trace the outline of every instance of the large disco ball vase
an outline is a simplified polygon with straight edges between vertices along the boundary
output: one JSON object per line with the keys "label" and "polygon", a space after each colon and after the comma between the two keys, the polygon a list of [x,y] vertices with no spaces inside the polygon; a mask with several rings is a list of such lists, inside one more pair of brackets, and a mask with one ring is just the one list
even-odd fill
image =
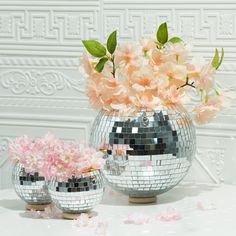
{"label": "large disco ball vase", "polygon": [[94,171],[83,173],[80,177],[76,177],[68,178],[68,180],[63,182],[58,181],[55,179],[51,179],[49,186],[49,191],[51,196],[54,203],[58,208],[62,210],[64,218],[69,219],[76,219],[80,213],[87,212],[91,217],[94,213],[90,211],[98,204],[99,204],[102,199],[104,191],[104,179],[102,174],[100,170],[94,170]]}
{"label": "large disco ball vase", "polygon": [[49,194],[48,189],[47,182],[44,177],[39,175],[38,172],[31,173],[27,173],[24,168],[22,164],[16,163],[13,169],[12,174],[12,180],[13,186],[17,194],[21,199],[27,203],[26,208],[29,210],[44,210],[51,202],[51,198]]}
{"label": "large disco ball vase", "polygon": [[104,175],[109,185],[116,190],[130,196],[128,201],[138,203],[147,203],[156,201],[156,195],[161,194],[169,190],[178,184],[184,177],[187,173],[191,165],[195,153],[196,141],[195,129],[192,120],[186,110],[180,105],[169,104],[171,105],[157,107],[155,111],[142,111],[138,112],[133,115],[119,115],[114,111],[101,111],[97,116],[93,125],[90,140],[91,145],[103,151],[106,159],[106,164],[104,170]]}

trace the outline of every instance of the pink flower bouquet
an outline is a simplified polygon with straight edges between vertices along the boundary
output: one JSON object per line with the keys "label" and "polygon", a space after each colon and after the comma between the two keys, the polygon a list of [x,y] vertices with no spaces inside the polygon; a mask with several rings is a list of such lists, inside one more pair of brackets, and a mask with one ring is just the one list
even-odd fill
{"label": "pink flower bouquet", "polygon": [[[102,175],[100,170],[102,169],[104,164],[103,153],[96,150],[85,145],[71,142],[66,142],[50,134],[46,134],[43,138],[37,138],[33,139],[26,136],[19,137],[10,143],[9,148],[9,156],[16,164],[13,170],[13,183],[16,191],[19,196],[28,203],[32,204],[36,204],[38,209],[39,204],[42,204],[40,210],[45,209],[47,204],[53,201],[57,207],[63,211],[63,218],[76,218],[77,213],[85,212],[90,210],[101,201],[104,190],[104,184]],[[27,209],[33,209],[29,207]]]}
{"label": "pink flower bouquet", "polygon": [[18,137],[13,141],[9,145],[9,156],[14,162],[21,163],[27,173],[39,172],[39,174],[49,180],[52,178],[56,178],[58,181],[62,181],[72,177],[72,176],[77,177],[83,173],[95,170],[98,170],[102,168],[104,164],[103,154],[102,152],[98,152],[93,148],[88,147],[84,144],[80,144],[71,142],[66,142],[57,138],[51,134],[47,134],[42,138],[31,138],[27,136]]}
{"label": "pink flower bouquet", "polygon": [[21,199],[27,203],[26,209],[31,210],[44,210],[51,202],[51,198],[49,194],[47,186],[47,182],[44,176],[40,174],[41,165],[44,159],[44,148],[39,138],[31,138],[25,135],[26,136],[18,137],[14,140],[10,142],[9,147],[9,156],[15,164],[12,173],[12,182],[15,190],[17,194]]}
{"label": "pink flower bouquet", "polygon": [[97,41],[93,40],[83,40],[83,44],[91,56],[84,52],[81,63],[88,77],[87,84],[87,94],[93,107],[97,109],[112,110],[127,114],[142,110],[154,110],[158,105],[178,104],[182,104],[189,100],[190,96],[194,95],[199,101],[191,110],[197,123],[202,124],[209,122],[216,117],[216,115],[226,104],[228,100],[227,96],[223,93],[217,85],[214,78],[217,70],[223,61],[224,53],[223,48],[220,56],[217,48],[212,61],[204,63],[197,62],[194,58],[190,61],[188,57],[190,52],[189,46],[179,37],[169,37],[167,24],[163,22],[158,29],[156,34],[156,38],[150,38],[142,39],[138,42],[133,42],[117,45],[117,31],[112,32],[107,40],[106,47]]}
{"label": "pink flower bouquet", "polygon": [[44,155],[44,152],[41,140],[38,138],[33,138],[29,137],[26,135],[18,137],[16,139],[11,141],[9,144],[9,157],[14,163],[18,163],[22,165],[24,168],[26,173],[30,173],[39,172]]}
{"label": "pink flower bouquet", "polygon": [[99,170],[102,169],[105,162],[103,158],[103,153],[95,150],[94,148],[89,147],[84,144],[79,143],[67,142],[56,138],[52,135],[48,134],[43,139],[42,137],[41,142],[44,147],[44,151],[45,151],[43,160],[40,167],[40,173],[48,179],[52,179],[53,178],[58,180],[56,181],[65,181],[69,178],[74,177],[79,177],[81,174],[95,170]]}
{"label": "pink flower bouquet", "polygon": [[104,183],[101,171],[105,162],[103,158],[103,153],[98,151],[83,144],[61,141],[63,140],[58,139],[51,135],[46,135],[41,141],[44,147],[45,152],[44,159],[40,168],[40,172],[45,178],[50,180],[48,187],[52,200],[57,207],[63,211],[63,217],[69,219],[76,219],[80,213],[89,211],[102,200],[104,189]]}

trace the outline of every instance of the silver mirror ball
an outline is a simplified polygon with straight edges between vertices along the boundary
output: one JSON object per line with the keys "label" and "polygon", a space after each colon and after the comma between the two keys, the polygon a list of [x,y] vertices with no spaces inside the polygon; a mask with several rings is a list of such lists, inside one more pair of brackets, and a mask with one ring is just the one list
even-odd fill
{"label": "silver mirror ball", "polygon": [[51,203],[51,198],[48,191],[48,186],[47,182],[44,177],[39,175],[37,172],[33,173],[26,173],[24,167],[20,164],[18,163],[17,162],[13,168],[12,177],[12,182],[15,190],[17,194],[22,200],[31,205],[46,205]]}
{"label": "silver mirror ball", "polygon": [[59,182],[54,179],[50,181],[49,187],[49,191],[53,201],[55,205],[65,213],[76,214],[89,211],[97,205],[102,200],[104,189],[104,180],[100,170],[96,170],[90,172],[84,173],[79,177],[74,177],[70,178],[65,182]]}
{"label": "silver mirror ball", "polygon": [[90,142],[94,147],[103,151],[106,164],[103,173],[109,185],[116,190],[135,198],[153,197],[157,195],[165,192],[177,185],[181,181],[188,171],[190,167],[195,153],[196,141],[195,129],[191,118],[186,110],[180,105],[159,106],[155,111],[141,111],[133,115],[120,115],[113,111],[101,111],[97,116],[94,122],[91,133]]}

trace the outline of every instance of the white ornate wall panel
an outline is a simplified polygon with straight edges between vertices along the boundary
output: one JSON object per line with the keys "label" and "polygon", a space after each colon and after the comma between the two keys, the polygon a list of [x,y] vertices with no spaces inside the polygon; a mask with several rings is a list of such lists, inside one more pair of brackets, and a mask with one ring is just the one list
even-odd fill
{"label": "white ornate wall panel", "polygon": [[[90,38],[103,40],[113,29],[118,29],[120,40],[130,40],[149,35],[154,33],[157,25],[166,20],[172,31],[193,42],[195,54],[209,58],[214,52],[214,47],[224,47],[226,59],[217,78],[220,85],[225,86],[236,92],[236,2],[232,0],[221,1],[213,0],[165,0],[156,1],[152,0],[63,0],[0,0],[0,188],[10,187],[10,178],[11,166],[7,158],[7,143],[12,138],[25,133],[38,136],[50,131],[65,139],[88,140],[90,129],[95,113],[89,107],[84,91],[85,82],[78,70],[79,62],[78,58],[82,50],[81,40]],[[236,101],[232,101],[232,108],[225,112],[212,124],[197,129],[198,137],[198,152],[191,171],[186,179],[201,182],[209,182],[218,183],[225,182],[236,183]]]}

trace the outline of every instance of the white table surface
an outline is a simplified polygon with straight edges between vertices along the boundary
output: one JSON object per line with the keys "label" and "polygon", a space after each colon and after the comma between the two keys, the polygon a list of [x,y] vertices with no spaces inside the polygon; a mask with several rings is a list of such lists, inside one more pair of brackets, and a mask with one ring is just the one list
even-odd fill
{"label": "white table surface", "polygon": [[[218,187],[206,185],[182,184],[165,194],[158,196],[158,203],[149,205],[129,205],[127,197],[111,190],[107,190],[101,204],[93,210],[99,214],[92,220],[105,223],[107,227],[105,235],[118,236],[137,236],[141,235],[162,236],[174,235],[181,236],[214,236],[232,236],[236,235],[236,186],[224,185]],[[75,221],[59,219],[38,219],[30,217],[25,211],[25,204],[16,195],[12,189],[0,190],[0,236],[51,236],[55,235],[59,236],[98,235],[99,232],[89,228],[79,228],[74,226]],[[173,207],[181,213],[182,219],[177,221],[163,222],[153,217],[164,211],[168,207]],[[127,218],[128,214],[142,214],[151,218],[149,223],[140,225],[130,224],[125,224],[123,219]],[[197,209],[197,202],[201,202],[204,206],[203,210]]]}

